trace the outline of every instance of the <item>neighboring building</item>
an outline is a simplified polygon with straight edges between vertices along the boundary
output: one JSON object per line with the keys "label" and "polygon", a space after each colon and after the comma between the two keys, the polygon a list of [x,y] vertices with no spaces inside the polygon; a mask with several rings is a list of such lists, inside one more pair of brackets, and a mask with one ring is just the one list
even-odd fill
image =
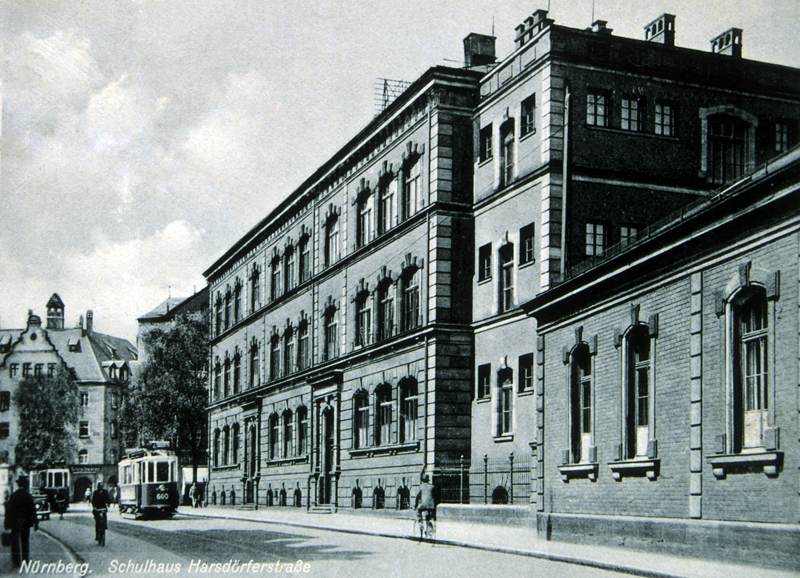
{"label": "neighboring building", "polygon": [[143,338],[149,330],[155,327],[163,327],[172,323],[180,315],[186,315],[205,311],[208,315],[208,287],[203,288],[189,297],[168,298],[152,310],[137,319],[138,324],[137,343],[138,358],[137,365],[142,365],[148,358],[147,348]]}
{"label": "neighboring building", "polygon": [[538,422],[546,433],[539,450],[545,457],[537,490],[548,497],[538,506],[540,527],[556,539],[584,540],[587,532],[616,543],[660,542],[660,547],[691,555],[715,553],[728,559],[796,567],[800,544],[798,412],[800,237],[800,147],[771,161],[746,178],[650,229],[638,242],[538,296],[523,306],[540,322],[536,346]]}
{"label": "neighboring building", "polygon": [[326,508],[408,508],[422,471],[469,456],[469,411],[471,384],[472,331],[470,326],[472,147],[471,129],[479,72],[438,67],[428,70],[263,221],[244,236],[204,273],[209,284],[212,319],[210,406],[211,471],[209,501],[216,504],[253,503]]}
{"label": "neighboring building", "polygon": [[[687,204],[708,197],[726,183],[737,180],[796,143],[800,114],[800,70],[741,58],[742,30],[731,29],[713,41],[711,53],[674,46],[675,17],[666,13],[645,27],[645,41],[618,37],[601,20],[585,31],[558,26],[540,9],[516,28],[516,49],[480,80],[480,101],[475,116],[474,202],[476,275],[473,281],[474,372],[476,377],[472,419],[471,502],[534,503],[540,512],[549,501],[542,476],[554,458],[539,450],[547,437],[536,411],[542,409],[535,377],[536,323],[519,306],[555,286],[597,260],[617,253],[647,234],[650,227]],[[587,421],[583,447],[576,446],[568,459],[578,465],[594,455],[593,424]],[[530,475],[536,477],[535,490],[530,492]]]}
{"label": "neighboring building", "polygon": [[72,499],[81,499],[86,488],[95,486],[98,481],[116,482],[118,460],[120,456],[121,442],[117,427],[117,413],[121,396],[121,389],[130,376],[130,363],[136,360],[136,350],[127,340],[95,332],[93,326],[93,311],[87,311],[85,322],[82,315],[76,328],[64,328],[64,304],[55,293],[47,303],[47,320],[44,328],[40,317],[29,311],[26,329],[0,329],[0,453],[12,472],[18,470],[14,464],[15,447],[18,440],[18,418],[13,398],[20,381],[26,377],[53,375],[61,367],[70,372],[78,384],[81,408],[76,435],[77,454],[67,464],[70,471],[70,493]]}

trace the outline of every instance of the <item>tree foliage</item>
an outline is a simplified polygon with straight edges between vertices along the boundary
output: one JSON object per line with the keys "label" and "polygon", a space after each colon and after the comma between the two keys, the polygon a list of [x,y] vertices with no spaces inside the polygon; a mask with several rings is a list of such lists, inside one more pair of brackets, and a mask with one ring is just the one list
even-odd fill
{"label": "tree foliage", "polygon": [[20,431],[15,451],[16,464],[23,469],[28,471],[37,464],[71,461],[77,447],[75,439],[77,422],[80,414],[80,402],[78,386],[69,373],[63,368],[52,376],[41,376],[27,377],[21,381],[14,395],[14,401],[19,411],[19,425]]}
{"label": "tree foliage", "polygon": [[207,417],[205,409],[208,399],[206,385],[208,374],[208,340],[209,328],[208,315],[204,311],[180,316],[171,324],[151,329],[143,338],[148,358],[139,369],[124,395],[120,413],[121,431],[125,445],[130,448],[152,440],[170,440],[175,450],[191,457],[193,465],[200,465],[206,450]]}

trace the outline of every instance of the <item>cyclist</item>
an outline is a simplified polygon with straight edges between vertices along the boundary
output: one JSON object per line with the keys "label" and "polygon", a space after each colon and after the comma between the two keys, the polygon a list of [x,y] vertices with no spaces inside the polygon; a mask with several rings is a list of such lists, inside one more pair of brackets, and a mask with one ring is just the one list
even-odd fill
{"label": "cyclist", "polygon": [[109,494],[104,488],[102,482],[98,482],[97,488],[93,494],[91,499],[95,521],[96,537],[96,541],[103,547],[105,543],[105,530],[107,526],[107,513],[110,500]]}
{"label": "cyclist", "polygon": [[432,538],[435,531],[436,510],[435,487],[430,482],[429,475],[423,474],[421,484],[415,500],[415,508],[420,526],[420,534],[421,538],[425,534]]}

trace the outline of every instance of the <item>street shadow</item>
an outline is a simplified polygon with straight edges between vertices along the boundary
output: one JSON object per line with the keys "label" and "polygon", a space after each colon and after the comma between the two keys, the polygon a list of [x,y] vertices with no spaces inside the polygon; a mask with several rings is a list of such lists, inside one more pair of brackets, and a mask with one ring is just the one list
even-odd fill
{"label": "street shadow", "polygon": [[[344,560],[349,561],[363,560],[377,553],[368,551],[343,549],[336,544],[319,544],[320,538],[285,532],[255,529],[241,530],[187,530],[167,529],[162,526],[148,522],[134,524],[109,521],[109,531],[140,540],[182,556],[212,562],[226,562],[231,559],[245,561],[252,559],[260,563],[281,561],[286,562],[301,560],[305,562]],[[76,521],[87,526],[94,523],[90,519]]]}

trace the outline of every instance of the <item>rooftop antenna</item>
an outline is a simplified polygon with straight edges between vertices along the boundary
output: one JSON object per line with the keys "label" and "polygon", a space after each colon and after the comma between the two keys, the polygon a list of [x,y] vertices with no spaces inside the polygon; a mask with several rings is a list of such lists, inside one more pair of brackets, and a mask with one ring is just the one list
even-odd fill
{"label": "rooftop antenna", "polygon": [[595,21],[595,0],[592,0],[592,12],[591,25],[593,25]]}
{"label": "rooftop antenna", "polygon": [[490,35],[494,36],[495,34],[495,17],[493,14],[492,21],[492,34]]}
{"label": "rooftop antenna", "polygon": [[168,288],[168,298],[171,298],[171,285],[169,285]]}

